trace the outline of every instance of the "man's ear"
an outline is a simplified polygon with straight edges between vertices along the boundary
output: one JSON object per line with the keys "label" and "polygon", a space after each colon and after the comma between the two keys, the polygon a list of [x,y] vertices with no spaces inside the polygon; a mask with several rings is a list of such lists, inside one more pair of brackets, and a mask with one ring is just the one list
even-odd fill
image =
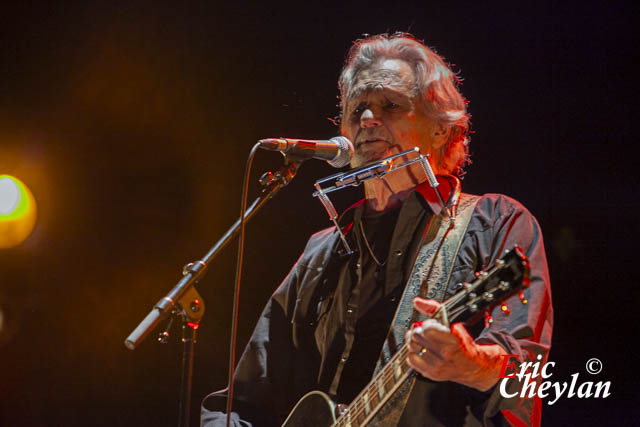
{"label": "man's ear", "polygon": [[433,127],[432,134],[432,147],[436,149],[440,148],[447,143],[449,137],[450,131],[450,127],[442,123],[435,123]]}

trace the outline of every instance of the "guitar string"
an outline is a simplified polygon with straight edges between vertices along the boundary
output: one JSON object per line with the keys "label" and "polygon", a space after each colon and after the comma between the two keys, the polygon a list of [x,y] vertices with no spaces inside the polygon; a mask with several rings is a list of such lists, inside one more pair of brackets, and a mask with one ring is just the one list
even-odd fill
{"label": "guitar string", "polygon": [[[364,413],[366,417],[366,407],[363,401],[363,396],[373,389],[379,388],[378,384],[372,381],[354,400],[353,409],[352,411],[348,411],[342,414],[336,421],[336,426],[340,425],[340,423],[344,423],[347,415],[351,415],[352,419],[358,417]],[[390,382],[397,383],[392,367],[398,360],[396,359],[401,359],[407,356],[409,351],[408,345],[404,344],[396,354],[385,366],[378,376],[380,376],[385,393],[387,393],[386,384],[387,386]],[[383,400],[378,397],[378,401]]]}
{"label": "guitar string", "polygon": [[[336,425],[350,425],[356,423],[361,424],[360,417],[362,416],[366,419],[371,413],[371,409],[367,410],[365,406],[358,404],[355,405],[353,410],[346,413],[338,420]],[[394,378],[388,378],[383,381],[386,387],[390,382],[394,383],[398,383]],[[374,413],[377,413],[382,407],[376,409]],[[380,398],[378,402],[374,407],[374,410],[379,404]],[[346,421],[348,417],[350,421]]]}
{"label": "guitar string", "polygon": [[[337,426],[345,422],[346,415],[350,415],[350,419],[355,419],[364,414],[366,419],[366,406],[363,401],[365,395],[370,395],[371,390],[379,388],[378,381],[372,381],[354,398],[353,410],[342,414],[336,421],[335,425]],[[382,385],[385,386],[392,382],[397,382],[393,369],[398,360],[407,356],[409,352],[409,347],[406,342],[384,367],[378,376],[381,377]],[[472,283],[469,290],[455,294],[448,300],[443,303],[448,311],[466,297],[468,296],[469,292],[476,289],[479,282],[487,282],[494,274],[497,269],[495,267],[486,272],[489,275],[482,279],[478,278],[474,283]],[[458,317],[460,310],[456,310],[452,318]],[[441,308],[434,313],[433,317],[440,313]],[[378,400],[381,401],[378,391]],[[402,369],[402,361],[400,366]],[[384,387],[385,391],[386,394],[386,387]]]}

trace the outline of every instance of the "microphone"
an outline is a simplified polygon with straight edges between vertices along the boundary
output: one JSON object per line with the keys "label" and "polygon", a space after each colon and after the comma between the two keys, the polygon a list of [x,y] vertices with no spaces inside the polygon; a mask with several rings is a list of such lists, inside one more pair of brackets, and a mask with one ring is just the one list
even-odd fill
{"label": "microphone", "polygon": [[298,160],[304,160],[312,158],[316,159],[325,160],[332,166],[338,168],[348,165],[354,153],[354,147],[351,141],[344,137],[339,136],[326,140],[309,140],[286,138],[270,138],[259,140],[260,147],[267,150],[275,151],[279,151],[286,155]]}

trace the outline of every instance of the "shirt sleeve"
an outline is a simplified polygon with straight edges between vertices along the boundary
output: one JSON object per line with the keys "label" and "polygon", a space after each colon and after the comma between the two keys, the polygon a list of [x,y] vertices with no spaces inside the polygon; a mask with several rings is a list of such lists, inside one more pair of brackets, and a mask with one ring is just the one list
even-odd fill
{"label": "shirt sleeve", "polygon": [[[272,425],[279,425],[291,406],[291,373],[287,368],[292,366],[294,350],[292,340],[292,301],[295,302],[296,284],[300,266],[300,259],[267,303],[257,323],[250,340],[243,353],[237,366],[234,377],[234,394],[232,422],[233,426]],[[202,425],[207,427],[222,426],[226,425],[226,414],[223,412],[226,404],[226,390],[210,394],[204,399],[201,412]]]}
{"label": "shirt sleeve", "polygon": [[[269,425],[280,426],[298,399],[317,387],[318,359],[317,349],[313,344],[313,323],[311,318],[315,313],[312,308],[317,287],[323,277],[323,265],[329,259],[336,237],[330,228],[313,235],[308,242],[303,253],[282,283],[277,289],[267,303],[237,366],[234,377],[234,394],[233,407],[239,414],[232,414],[234,426]],[[204,398],[201,410],[202,425],[209,427],[226,425],[225,403],[227,394],[223,391],[214,393]]]}
{"label": "shirt sleeve", "polygon": [[[521,248],[529,260],[530,266],[530,286],[524,290],[525,304],[516,294],[505,301],[510,313],[506,315],[498,306],[492,310],[493,323],[482,331],[476,339],[479,344],[497,344],[503,347],[508,354],[517,355],[518,359],[517,365],[522,362],[539,362],[542,366],[547,360],[551,345],[553,317],[549,274],[542,235],[539,225],[535,218],[526,208],[516,201],[503,195],[490,194],[483,197],[478,203],[479,223],[483,224],[473,236],[483,269],[489,267],[507,251],[517,245]],[[500,380],[490,395],[484,416],[484,425],[493,425],[490,420],[500,413],[510,425],[540,425],[541,402],[539,398],[519,398],[519,392],[522,386],[515,377],[509,380],[506,391],[511,395],[518,394],[512,398],[504,398],[500,392]]]}

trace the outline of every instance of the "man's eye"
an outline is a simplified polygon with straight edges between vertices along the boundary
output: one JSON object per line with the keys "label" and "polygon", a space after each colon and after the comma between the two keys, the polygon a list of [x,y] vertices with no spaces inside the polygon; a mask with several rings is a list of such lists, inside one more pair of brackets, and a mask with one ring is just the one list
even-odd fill
{"label": "man's eye", "polygon": [[361,104],[362,105],[359,105],[354,109],[352,114],[357,115],[357,114],[361,114],[364,110],[365,109],[365,105]]}
{"label": "man's eye", "polygon": [[386,109],[392,110],[397,108],[398,106],[399,105],[393,102],[389,101],[385,106]]}
{"label": "man's eye", "polygon": [[361,104],[353,109],[349,116],[350,121],[354,122],[358,122],[360,119],[360,117],[366,106]]}

